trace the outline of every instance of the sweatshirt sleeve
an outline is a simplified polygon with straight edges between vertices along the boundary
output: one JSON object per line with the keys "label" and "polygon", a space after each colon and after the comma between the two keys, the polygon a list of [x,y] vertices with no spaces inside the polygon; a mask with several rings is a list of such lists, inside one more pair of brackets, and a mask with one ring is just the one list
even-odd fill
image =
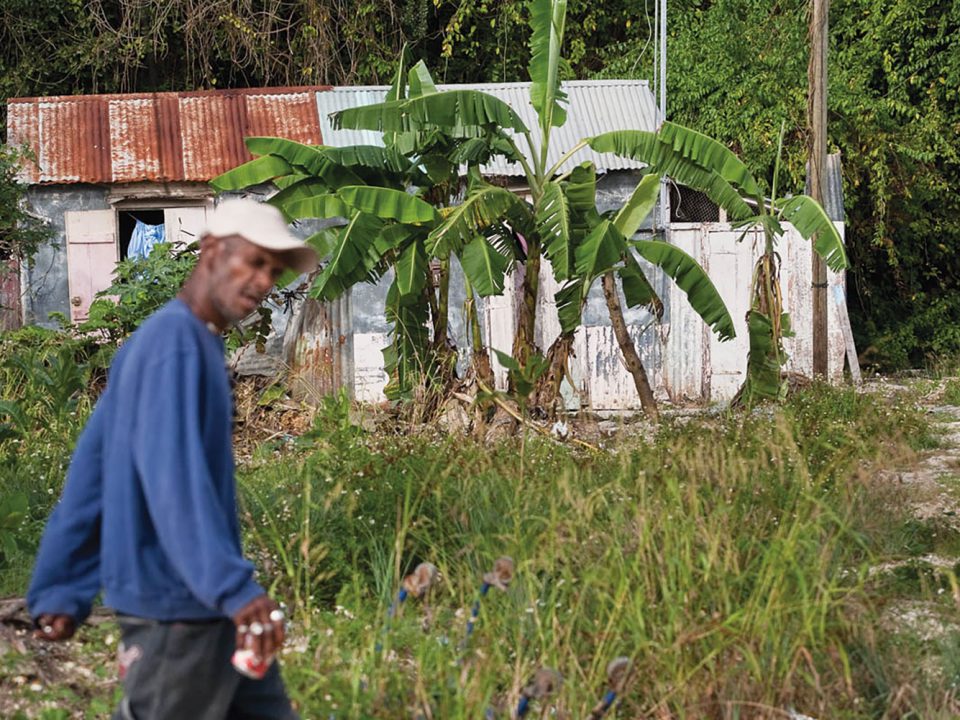
{"label": "sweatshirt sleeve", "polygon": [[71,460],[61,498],[48,520],[40,545],[27,597],[30,614],[34,619],[43,614],[67,614],[80,623],[89,615],[92,603],[100,588],[100,533],[102,502],[101,498],[102,480],[101,472],[104,417],[102,406],[97,405],[80,436]]}
{"label": "sweatshirt sleeve", "polygon": [[135,421],[134,459],[150,516],[165,554],[191,592],[205,605],[230,616],[264,591],[253,579],[253,565],[243,558],[230,514],[236,514],[236,507],[225,508],[208,465],[202,430],[202,407],[204,390],[202,386],[201,360],[198,353],[178,348],[147,364],[144,368]]}

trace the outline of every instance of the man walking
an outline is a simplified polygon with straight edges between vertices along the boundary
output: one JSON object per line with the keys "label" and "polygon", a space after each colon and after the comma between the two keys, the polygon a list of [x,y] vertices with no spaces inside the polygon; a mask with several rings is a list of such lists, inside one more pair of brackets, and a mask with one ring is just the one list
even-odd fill
{"label": "man walking", "polygon": [[199,262],[177,297],[147,319],[116,354],[105,390],[78,441],[60,502],[48,520],[27,598],[39,637],[52,640],[68,639],[90,611],[93,599],[102,588],[106,605],[116,610],[123,635],[118,655],[125,696],[114,717],[123,720],[159,720],[248,718],[295,719],[275,662],[260,681],[243,676],[230,663],[235,648],[247,648],[258,658],[271,658],[284,641],[283,613],[253,578],[253,565],[243,558],[240,543],[232,449],[232,400],[220,332],[254,311],[286,267],[305,273],[317,266],[314,250],[292,236],[276,208],[249,200],[229,200],[218,205],[201,237]]}

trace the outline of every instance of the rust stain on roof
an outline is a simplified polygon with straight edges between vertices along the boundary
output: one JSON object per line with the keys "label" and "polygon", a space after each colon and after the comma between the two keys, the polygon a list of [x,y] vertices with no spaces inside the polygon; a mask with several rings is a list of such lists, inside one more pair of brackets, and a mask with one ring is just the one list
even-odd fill
{"label": "rust stain on roof", "polygon": [[65,96],[8,99],[8,143],[29,146],[36,156],[36,164],[23,169],[20,179],[31,184],[116,183],[143,181],[206,181],[252,158],[242,140],[249,136],[278,136],[310,144],[322,143],[315,93],[331,89],[326,86],[118,95]]}

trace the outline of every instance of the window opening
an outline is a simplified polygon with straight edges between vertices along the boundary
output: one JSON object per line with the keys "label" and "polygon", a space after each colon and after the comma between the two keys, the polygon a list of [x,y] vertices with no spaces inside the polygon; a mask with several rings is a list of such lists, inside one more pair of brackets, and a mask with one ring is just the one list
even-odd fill
{"label": "window opening", "polygon": [[[137,221],[148,227],[148,234],[150,228],[160,227],[165,237],[164,218],[164,210],[120,210],[118,219],[119,229],[119,256],[121,260],[129,258],[131,241],[137,228]],[[155,239],[155,234],[149,239]]]}
{"label": "window opening", "polygon": [[687,222],[691,223],[714,222],[719,222],[719,207],[709,199],[705,193],[674,183],[670,183],[670,202],[671,222]]}

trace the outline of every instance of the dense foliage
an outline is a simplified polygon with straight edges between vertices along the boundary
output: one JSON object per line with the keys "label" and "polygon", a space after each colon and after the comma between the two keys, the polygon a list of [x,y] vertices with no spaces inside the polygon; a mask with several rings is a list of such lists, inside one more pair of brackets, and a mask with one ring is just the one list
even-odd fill
{"label": "dense foliage", "polygon": [[17,176],[19,170],[24,164],[34,161],[26,150],[0,143],[0,274],[7,271],[7,260],[30,260],[41,245],[51,237],[51,230],[41,219],[31,213],[26,202],[27,186],[20,182]]}
{"label": "dense foliage", "polygon": [[[70,0],[4,0],[0,5],[0,98],[63,93],[142,91],[314,83],[387,83],[404,42],[415,59],[424,59],[438,80],[451,82],[523,80],[528,62],[526,3],[521,0],[403,0],[334,2],[330,0],[171,0]],[[831,7],[830,86],[830,149],[843,152],[849,250],[852,263],[851,310],[859,345],[867,360],[890,366],[923,363],[938,355],[960,353],[960,337],[945,332],[960,319],[960,252],[960,161],[956,139],[960,123],[960,5],[948,0],[834,0]],[[803,189],[807,52],[806,3],[757,0],[677,0],[669,5],[668,106],[670,117],[732,145],[757,175],[770,177],[780,122],[786,118],[788,190]],[[566,77],[652,77],[653,5],[618,0],[604,3],[571,3],[564,48]]]}
{"label": "dense foliage", "polygon": [[[915,365],[960,352],[960,341],[951,328],[960,318],[956,292],[960,278],[960,199],[960,150],[955,139],[960,128],[960,4],[933,0],[835,0],[831,5],[829,108],[830,150],[842,152],[848,241],[852,265],[850,305],[860,349],[866,360],[889,366]],[[670,114],[736,147],[752,168],[769,168],[773,166],[778,128],[782,117],[794,131],[787,141],[787,168],[793,190],[803,189],[807,52],[806,18],[800,6],[754,0],[720,0],[712,3],[688,2],[671,23]]]}

